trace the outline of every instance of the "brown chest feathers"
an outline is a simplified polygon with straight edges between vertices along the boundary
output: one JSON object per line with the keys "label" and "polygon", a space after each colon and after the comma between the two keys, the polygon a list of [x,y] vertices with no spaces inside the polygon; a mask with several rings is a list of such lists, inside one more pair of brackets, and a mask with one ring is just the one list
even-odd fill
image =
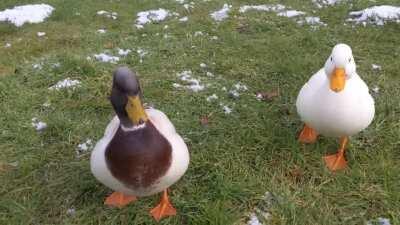
{"label": "brown chest feathers", "polygon": [[170,144],[165,137],[162,136],[150,121],[146,121],[146,128],[135,130],[136,131],[125,132],[120,127],[107,147],[105,154],[107,165],[113,176],[126,185],[131,188],[145,188],[149,187],[165,174],[169,168],[171,163],[172,149]]}

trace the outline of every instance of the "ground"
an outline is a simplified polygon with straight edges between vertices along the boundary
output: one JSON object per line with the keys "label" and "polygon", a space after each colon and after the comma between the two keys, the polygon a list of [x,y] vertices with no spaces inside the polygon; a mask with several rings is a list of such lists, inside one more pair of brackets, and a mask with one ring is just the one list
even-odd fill
{"label": "ground", "polygon": [[[389,22],[382,26],[358,25],[346,21],[350,11],[358,11],[377,4],[373,1],[360,0],[319,8],[311,1],[288,0],[280,2],[289,8],[303,11],[310,15],[319,16],[326,25],[313,28],[308,25],[298,25],[295,19],[277,16],[274,12],[251,11],[240,14],[239,7],[246,4],[276,3],[276,1],[198,0],[188,10],[177,1],[77,0],[47,0],[35,2],[51,4],[56,10],[44,22],[17,27],[0,21],[0,125],[0,224],[154,224],[148,212],[158,201],[160,195],[143,198],[123,209],[112,209],[103,205],[103,200],[111,191],[94,179],[90,171],[89,160],[92,143],[102,137],[105,127],[114,114],[108,99],[111,85],[112,71],[119,65],[127,65],[139,73],[146,101],[167,114],[189,146],[191,157],[191,164],[185,176],[170,189],[171,199],[178,211],[177,216],[162,220],[159,224],[246,224],[255,208],[261,207],[269,213],[263,224],[364,224],[380,217],[389,219],[392,224],[400,224],[400,77],[400,24]],[[298,91],[311,75],[322,67],[333,46],[341,41],[352,46],[359,74],[371,88],[375,88],[376,115],[372,124],[363,132],[351,138],[348,154],[349,168],[342,172],[333,174],[324,167],[322,156],[336,151],[338,144],[336,139],[322,137],[314,145],[301,145],[296,139],[302,125],[294,107]],[[145,25],[141,30],[135,26],[138,11],[163,8],[180,14],[159,22]],[[204,88],[196,92],[188,89],[177,74],[189,70]],[[224,2],[232,5],[229,17],[218,23],[209,14],[222,8]],[[81,81],[78,87],[56,90],[47,89],[65,78]],[[98,62],[93,55],[107,52],[120,58],[118,63]],[[26,0],[1,0],[0,10],[33,2]],[[47,128],[37,132],[31,123],[34,117],[47,124]],[[249,88],[237,90],[239,98],[231,98],[228,93],[239,82]],[[277,96],[265,101],[259,101],[255,96],[258,91]],[[118,13],[116,20],[96,13],[101,10]],[[117,56],[118,48],[133,50],[126,56]],[[268,191],[274,200],[264,204],[263,195]],[[398,4],[397,0],[381,0],[379,4]],[[142,57],[136,52],[139,48],[149,53]],[[185,16],[189,17],[187,22],[177,20]],[[215,93],[219,99],[206,99]],[[372,64],[380,65],[381,69],[372,69]],[[45,36],[38,36],[37,32],[45,32]]]}

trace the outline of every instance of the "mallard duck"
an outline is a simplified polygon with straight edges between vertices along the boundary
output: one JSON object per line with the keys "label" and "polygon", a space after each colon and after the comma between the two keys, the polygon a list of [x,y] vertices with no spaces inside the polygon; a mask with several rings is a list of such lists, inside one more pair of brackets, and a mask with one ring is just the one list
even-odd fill
{"label": "mallard duck", "polygon": [[340,137],[340,148],[336,154],[325,156],[324,160],[328,168],[332,171],[340,170],[345,168],[347,164],[345,157],[345,149],[349,136],[356,134],[369,126],[373,119],[375,111],[373,99],[369,93],[369,89],[365,83],[356,72],[356,66],[351,48],[345,44],[339,44],[334,47],[323,68],[313,75],[307,83],[303,86],[298,95],[296,105],[298,113],[305,124],[299,136],[300,142],[307,143],[312,143],[316,141],[318,134],[330,137]]}
{"label": "mallard duck", "polygon": [[163,192],[160,203],[150,211],[155,220],[159,221],[162,217],[176,215],[176,210],[169,201],[167,189],[181,178],[189,166],[189,154],[188,149],[184,141],[177,133],[172,123],[164,113],[152,108],[145,109],[142,103],[142,94],[139,82],[136,74],[126,67],[121,67],[114,72],[112,89],[110,99],[116,114],[107,127],[103,138],[98,141],[91,155],[91,170],[96,179],[116,192],[107,197],[104,203],[110,206],[122,207],[133,201],[138,197],[148,196]]}

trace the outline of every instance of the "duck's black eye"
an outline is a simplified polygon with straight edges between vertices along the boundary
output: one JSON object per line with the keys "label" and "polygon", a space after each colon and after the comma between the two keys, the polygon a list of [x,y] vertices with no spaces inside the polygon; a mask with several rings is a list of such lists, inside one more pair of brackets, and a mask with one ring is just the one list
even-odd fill
{"label": "duck's black eye", "polygon": [[333,60],[333,58],[331,56],[330,59],[331,63]]}
{"label": "duck's black eye", "polygon": [[351,62],[351,58],[350,57],[348,61]]}

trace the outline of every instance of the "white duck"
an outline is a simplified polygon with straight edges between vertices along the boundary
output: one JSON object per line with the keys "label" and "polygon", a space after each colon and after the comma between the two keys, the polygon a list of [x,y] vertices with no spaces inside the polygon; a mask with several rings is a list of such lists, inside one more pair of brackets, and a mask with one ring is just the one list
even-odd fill
{"label": "white duck", "polygon": [[126,67],[121,67],[114,72],[112,92],[110,98],[112,104],[117,115],[112,120],[106,128],[104,136],[96,145],[91,155],[91,171],[101,183],[116,191],[105,200],[105,205],[121,207],[135,200],[137,196],[147,196],[162,192],[164,193],[158,206],[151,210],[151,214],[157,221],[166,216],[175,215],[176,211],[169,201],[166,189],[179,180],[188,168],[189,162],[189,155],[187,147],[182,138],[177,134],[173,125],[164,113],[155,109],[144,109],[142,102],[142,95],[139,82],[135,74]]}
{"label": "white duck", "polygon": [[303,86],[299,93],[296,104],[297,111],[305,125],[299,136],[299,140],[304,143],[315,143],[318,133],[330,137],[341,137],[338,153],[324,157],[327,166],[330,170],[334,171],[342,169],[346,167],[347,163],[344,157],[345,149],[349,136],[356,134],[369,126],[373,119],[375,111],[373,99],[369,93],[368,87],[356,72],[356,65],[353,57],[351,48],[345,44],[338,44],[333,49],[331,54],[327,60],[324,67],[311,77],[309,81]]}

